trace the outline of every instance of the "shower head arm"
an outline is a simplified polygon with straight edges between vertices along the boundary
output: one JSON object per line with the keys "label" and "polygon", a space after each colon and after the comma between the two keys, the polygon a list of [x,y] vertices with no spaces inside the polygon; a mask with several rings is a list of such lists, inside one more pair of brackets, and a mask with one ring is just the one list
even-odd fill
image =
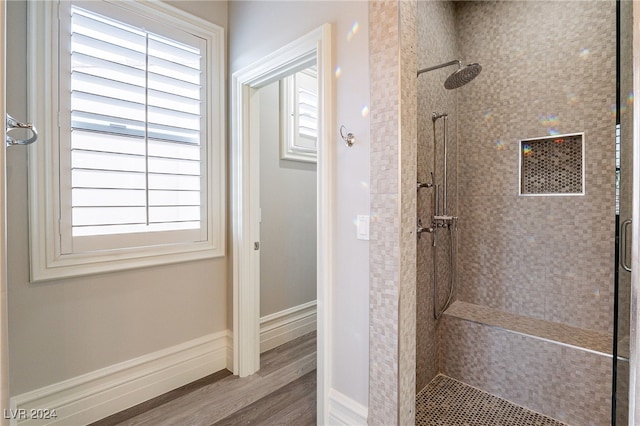
{"label": "shower head arm", "polygon": [[454,60],[452,61],[438,65],[422,69],[417,71],[417,72],[418,77],[420,74],[438,69],[446,67],[457,64],[460,69],[462,66],[462,62],[459,60]]}

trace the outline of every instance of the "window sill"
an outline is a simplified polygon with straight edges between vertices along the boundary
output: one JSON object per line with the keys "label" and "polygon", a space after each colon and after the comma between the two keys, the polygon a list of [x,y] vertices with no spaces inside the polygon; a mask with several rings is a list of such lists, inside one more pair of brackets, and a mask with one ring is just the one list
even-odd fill
{"label": "window sill", "polygon": [[31,262],[31,271],[30,282],[34,283],[47,281],[106,273],[200,260],[217,258],[225,256],[224,250],[210,247],[191,244],[178,249],[174,246],[147,248],[131,251],[112,253],[106,252],[98,254],[94,253],[83,255],[65,255],[52,259],[46,259],[44,247],[31,251],[34,256]]}

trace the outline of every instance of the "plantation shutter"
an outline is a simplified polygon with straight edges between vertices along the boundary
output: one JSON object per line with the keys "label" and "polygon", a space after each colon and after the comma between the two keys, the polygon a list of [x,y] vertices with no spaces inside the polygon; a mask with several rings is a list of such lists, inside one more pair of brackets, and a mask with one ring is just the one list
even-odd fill
{"label": "plantation shutter", "polygon": [[312,138],[317,142],[318,132],[318,106],[317,83],[317,77],[314,75],[310,75],[306,72],[301,72],[296,75],[296,88],[298,115],[298,131],[300,136]]}
{"label": "plantation shutter", "polygon": [[194,240],[204,233],[206,210],[206,134],[202,75],[204,66],[202,41],[193,35],[193,43],[177,41],[113,19],[73,6],[71,10],[71,89],[70,164],[70,224],[72,237],[82,237],[195,230],[187,239]]}
{"label": "plantation shutter", "polygon": [[315,68],[309,71],[305,70],[294,75],[295,105],[297,112],[295,115],[297,119],[295,128],[296,128],[297,145],[302,148],[310,149],[315,151],[317,145],[318,129],[318,107],[317,80]]}

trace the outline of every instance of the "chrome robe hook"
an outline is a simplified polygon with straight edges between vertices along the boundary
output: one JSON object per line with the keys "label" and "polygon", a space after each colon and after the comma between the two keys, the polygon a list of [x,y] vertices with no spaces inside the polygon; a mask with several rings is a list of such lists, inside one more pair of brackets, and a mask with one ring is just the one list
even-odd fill
{"label": "chrome robe hook", "polygon": [[[340,135],[345,142],[348,147],[350,147],[354,144],[355,140],[355,135],[354,137],[353,133],[347,131],[345,126],[343,125],[342,124],[339,130],[340,131]],[[347,132],[346,136],[343,131]]]}
{"label": "chrome robe hook", "polygon": [[[22,123],[18,121],[8,114],[6,114],[6,146],[21,145],[28,145],[36,141],[38,137],[37,129],[30,123]],[[30,138],[22,140],[13,138],[14,137],[9,136],[9,132],[14,129],[26,129],[31,131],[32,135]]]}

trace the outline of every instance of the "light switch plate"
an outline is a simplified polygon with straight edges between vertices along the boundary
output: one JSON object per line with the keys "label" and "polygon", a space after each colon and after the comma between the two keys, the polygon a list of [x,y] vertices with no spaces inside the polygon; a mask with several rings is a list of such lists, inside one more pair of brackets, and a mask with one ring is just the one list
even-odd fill
{"label": "light switch plate", "polygon": [[369,240],[369,231],[370,217],[367,215],[357,215],[357,239],[364,240]]}

